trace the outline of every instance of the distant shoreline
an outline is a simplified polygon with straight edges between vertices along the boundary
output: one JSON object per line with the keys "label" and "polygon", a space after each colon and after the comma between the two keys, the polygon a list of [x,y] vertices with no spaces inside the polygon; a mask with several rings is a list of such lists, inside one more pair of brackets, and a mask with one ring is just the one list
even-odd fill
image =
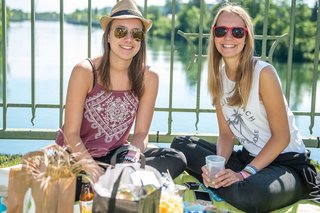
{"label": "distant shoreline", "polygon": [[[69,20],[65,19],[64,22],[70,24],[76,25],[80,25],[87,26],[89,22],[85,21]],[[59,20],[55,20],[39,19],[35,19],[35,22],[39,21],[44,22],[59,22]],[[32,20],[28,19],[24,19],[26,20],[11,20],[9,21],[15,23],[24,22],[29,22]],[[95,27],[100,27],[100,22],[98,21],[92,21],[92,26]]]}

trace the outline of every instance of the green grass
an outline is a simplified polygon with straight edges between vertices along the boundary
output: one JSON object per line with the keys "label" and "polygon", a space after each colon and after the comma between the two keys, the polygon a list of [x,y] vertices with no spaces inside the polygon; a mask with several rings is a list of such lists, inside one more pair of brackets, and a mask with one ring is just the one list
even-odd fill
{"label": "green grass", "polygon": [[0,153],[0,168],[3,168],[19,164],[23,163],[22,162],[22,155],[20,154],[13,154],[15,155],[8,154],[4,154]]}
{"label": "green grass", "polygon": [[315,165],[317,172],[318,173],[320,173],[320,163],[316,161],[312,160],[311,162]]}

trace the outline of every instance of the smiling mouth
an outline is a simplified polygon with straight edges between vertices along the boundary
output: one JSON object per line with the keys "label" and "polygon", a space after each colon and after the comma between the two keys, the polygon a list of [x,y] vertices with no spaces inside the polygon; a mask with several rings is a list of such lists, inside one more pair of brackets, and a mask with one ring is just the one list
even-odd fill
{"label": "smiling mouth", "polygon": [[133,49],[133,47],[132,46],[128,46],[120,45],[120,47],[124,49],[129,50]]}
{"label": "smiling mouth", "polygon": [[225,48],[233,48],[237,45],[229,45],[223,44],[222,46]]}

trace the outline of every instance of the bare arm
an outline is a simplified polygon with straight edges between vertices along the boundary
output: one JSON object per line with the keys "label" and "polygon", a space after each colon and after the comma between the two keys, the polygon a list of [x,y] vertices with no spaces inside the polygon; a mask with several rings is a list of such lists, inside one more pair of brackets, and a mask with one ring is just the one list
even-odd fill
{"label": "bare arm", "polygon": [[290,136],[288,120],[284,99],[280,83],[277,76],[276,72],[271,66],[267,66],[261,71],[259,83],[260,83],[259,90],[261,100],[262,100],[266,110],[270,128],[271,130],[271,136],[268,142],[256,157],[250,164],[254,166],[259,170],[260,170],[269,165],[288,145],[290,141]]}
{"label": "bare arm", "polygon": [[[220,103],[219,102],[215,102],[217,118],[219,127],[219,135],[217,143],[217,155],[219,155],[225,157],[227,163],[232,153],[234,145],[233,136],[234,136],[223,115],[223,114]],[[217,188],[221,186],[223,183],[215,181],[219,179],[217,177],[215,180],[211,179],[208,175],[208,171],[205,165],[201,168],[203,173],[202,172],[203,181],[206,186],[209,186]],[[218,175],[222,173],[224,174],[228,172],[235,174],[236,173],[230,170],[231,169],[227,169],[222,171],[217,174]],[[236,179],[231,180],[236,182]],[[228,182],[229,185],[232,182]]]}
{"label": "bare arm", "polygon": [[140,149],[141,152],[145,152],[144,151],[148,143],[148,135],[154,111],[155,103],[158,91],[158,81],[159,83],[158,75],[154,72],[150,70],[147,70],[144,77],[144,85],[145,83],[144,93],[140,101],[135,123],[134,133],[133,138],[131,142],[132,145]]}
{"label": "bare arm", "polygon": [[101,169],[99,167],[93,160],[91,156],[87,151],[80,137],[80,130],[83,117],[83,114],[85,99],[88,93],[92,88],[93,76],[91,67],[88,62],[84,61],[75,66],[71,74],[68,86],[66,101],[64,131],[65,144],[70,147],[73,152],[79,154],[79,159],[85,159],[93,162],[92,166],[89,168],[85,168],[91,177],[91,179],[95,182],[102,173]]}
{"label": "bare arm", "polygon": [[223,114],[220,103],[218,101],[216,104],[215,102],[217,118],[219,127],[219,135],[217,143],[217,155],[219,155],[225,157],[226,161],[227,162],[233,150],[234,145],[233,136],[234,136],[223,115]]}

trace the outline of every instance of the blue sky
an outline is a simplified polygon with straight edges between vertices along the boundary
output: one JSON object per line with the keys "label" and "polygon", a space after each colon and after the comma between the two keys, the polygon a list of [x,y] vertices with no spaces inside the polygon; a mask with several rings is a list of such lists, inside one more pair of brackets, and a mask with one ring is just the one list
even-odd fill
{"label": "blue sky", "polygon": [[[35,2],[35,7],[37,12],[52,11],[59,11],[60,5],[60,0],[34,0]],[[76,9],[83,9],[87,7],[87,0],[66,0],[68,1],[64,1],[64,9],[65,13],[69,13],[72,12]],[[27,1],[28,0],[7,0],[6,3],[10,8],[21,9],[25,11],[30,11],[31,5],[31,0]],[[92,0],[92,7],[95,8],[95,7],[102,8],[108,6],[113,6],[116,2],[116,0]],[[165,0],[149,0],[148,3],[150,5],[163,5],[165,2]],[[314,4],[316,0],[304,0],[304,2],[307,2],[311,7],[315,5]],[[137,3],[142,6],[144,5],[144,0],[136,0]],[[213,3],[216,1],[214,0],[204,0],[208,3]],[[188,0],[181,0],[184,2],[188,2]]]}

